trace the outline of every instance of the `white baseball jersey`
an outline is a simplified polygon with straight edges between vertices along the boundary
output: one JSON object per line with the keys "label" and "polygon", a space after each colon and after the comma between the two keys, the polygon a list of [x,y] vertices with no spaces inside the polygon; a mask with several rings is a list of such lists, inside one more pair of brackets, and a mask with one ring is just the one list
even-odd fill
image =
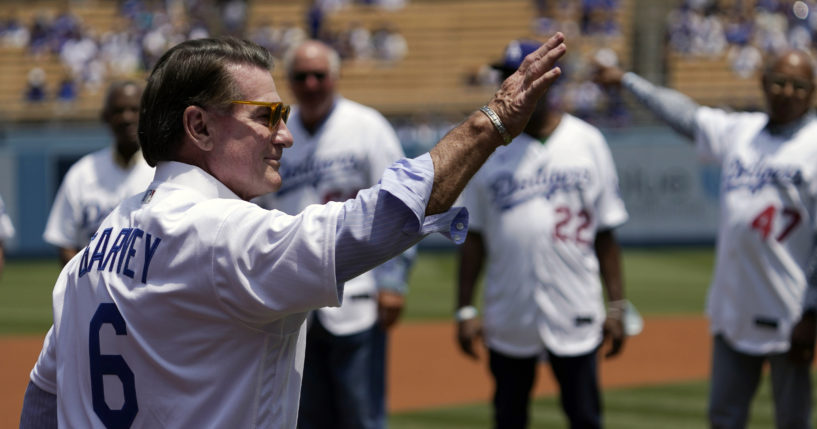
{"label": "white baseball jersey", "polygon": [[[312,205],[295,217],[241,200],[216,179],[197,167],[175,162],[159,163],[154,181],[144,193],[124,200],[104,221],[88,246],[70,261],[62,271],[53,291],[54,322],[30,379],[43,390],[57,394],[59,426],[72,428],[137,427],[293,428],[296,424],[305,349],[305,316],[310,309],[339,304],[342,288],[335,278],[346,279],[373,266],[374,262],[405,249],[431,232],[440,232],[459,242],[463,241],[468,216],[455,209],[436,216],[423,217],[433,181],[433,166],[428,155],[389,170],[380,188],[365,192],[353,202]],[[374,222],[388,226],[375,235],[369,226]],[[379,204],[382,193],[394,196]]]}
{"label": "white baseball jersey", "polygon": [[499,148],[478,172],[466,188],[462,200],[470,212],[470,228],[482,234],[487,250],[487,266],[484,281],[484,338],[489,347],[512,356],[532,356],[547,348],[560,355],[575,355],[587,353],[600,344],[605,313],[598,261],[593,247],[596,231],[618,227],[629,217],[618,192],[618,180],[611,154],[604,138],[598,130],[578,118],[565,114],[558,126],[544,144],[524,133],[507,146]]}
{"label": "white baseball jersey", "polygon": [[[396,134],[386,119],[376,110],[344,98],[338,97],[330,114],[314,135],[305,130],[301,121],[299,108],[294,106],[288,126],[296,143],[286,151],[280,170],[283,186],[275,195],[260,201],[263,206],[280,210],[293,215],[298,213],[310,204],[322,204],[329,201],[343,201],[355,197],[358,191],[376,184],[388,166],[404,155]],[[326,329],[336,335],[347,335],[365,330],[377,321],[377,287],[375,273],[371,271],[346,282],[344,304],[338,308],[323,308],[315,311]]]}
{"label": "white baseball jersey", "polygon": [[1,197],[0,200],[0,245],[14,237],[15,233],[15,230],[12,223],[10,218],[5,208],[5,205]]}
{"label": "white baseball jersey", "polygon": [[764,128],[769,118],[764,113],[729,113],[716,109],[701,107],[696,114],[696,145],[701,157],[715,160],[722,165],[719,227],[715,272],[709,291],[707,308],[713,333],[720,333],[737,349],[746,353],[763,354],[788,350],[790,329],[801,315],[806,285],[805,269],[814,244],[817,222],[814,217],[817,210],[817,123],[811,115],[792,134],[772,135]]}
{"label": "white baseball jersey", "polygon": [[144,160],[140,153],[136,154],[132,163],[124,169],[114,161],[114,148],[110,146],[84,156],[73,165],[66,174],[54,200],[43,237],[45,241],[58,247],[80,249],[86,245],[105,217],[123,200],[127,197],[144,191],[153,178],[154,170]]}

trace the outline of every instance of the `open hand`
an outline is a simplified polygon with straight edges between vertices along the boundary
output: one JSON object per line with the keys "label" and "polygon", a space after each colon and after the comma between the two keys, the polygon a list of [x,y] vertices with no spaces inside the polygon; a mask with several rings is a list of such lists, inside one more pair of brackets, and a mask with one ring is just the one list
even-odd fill
{"label": "open hand", "polygon": [[554,35],[538,49],[527,56],[514,74],[510,76],[505,80],[488,105],[499,117],[512,137],[519,135],[523,130],[535,108],[538,101],[561,74],[560,68],[555,65],[557,60],[562,57],[566,50],[564,35],[559,32]]}
{"label": "open hand", "polygon": [[614,66],[609,66],[603,65],[597,62],[594,62],[593,67],[593,82],[604,88],[615,88],[620,86],[624,73],[624,71],[618,67]]}

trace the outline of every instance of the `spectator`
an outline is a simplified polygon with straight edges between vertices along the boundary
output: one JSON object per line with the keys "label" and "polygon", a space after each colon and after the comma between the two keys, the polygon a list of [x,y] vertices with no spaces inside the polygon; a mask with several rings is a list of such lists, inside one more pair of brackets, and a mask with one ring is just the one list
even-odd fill
{"label": "spectator", "polygon": [[28,71],[27,79],[27,83],[24,95],[25,101],[32,103],[38,103],[47,100],[46,73],[41,67],[35,67]]}
{"label": "spectator", "polygon": [[384,24],[374,32],[372,39],[373,47],[376,59],[389,63],[393,63],[401,60],[407,55],[408,49],[407,42],[400,32],[390,24]]}

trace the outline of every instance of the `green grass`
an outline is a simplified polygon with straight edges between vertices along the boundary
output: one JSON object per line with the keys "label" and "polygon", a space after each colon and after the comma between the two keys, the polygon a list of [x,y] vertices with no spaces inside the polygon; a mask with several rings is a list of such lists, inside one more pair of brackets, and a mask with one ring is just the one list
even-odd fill
{"label": "green grass", "polygon": [[[627,248],[622,251],[627,295],[644,315],[681,314],[702,314],[714,256],[711,248],[651,248],[647,249]],[[604,392],[606,428],[639,429],[656,428],[669,429],[706,428],[707,381],[625,389],[612,389]],[[9,260],[0,281],[0,334],[42,334],[51,324],[51,292],[60,268],[55,258],[47,260]],[[404,321],[441,320],[450,321],[454,305],[456,273],[456,253],[442,251],[423,251],[419,256],[411,275],[409,296]],[[485,403],[416,412],[395,414],[390,417],[390,429],[435,429],[486,428],[490,426],[491,406]],[[531,412],[531,427],[567,427],[555,396],[547,396],[535,399]],[[753,405],[750,429],[773,428],[773,415],[768,380],[764,380]]]}
{"label": "green grass", "polygon": [[21,334],[44,333],[51,324],[52,317],[51,310],[51,293],[61,267],[56,258],[45,260],[7,260],[5,268],[0,279],[0,334]]}
{"label": "green grass", "polygon": [[[708,388],[706,380],[637,388],[609,389],[603,393],[605,427],[609,429],[703,429],[707,427],[706,415]],[[493,411],[488,403],[417,412],[397,413],[390,416],[389,425],[390,429],[442,429],[489,428]],[[535,399],[532,404],[530,428],[559,428],[567,426],[556,397],[546,396]],[[748,429],[774,428],[773,411],[768,377],[762,383],[754,400]]]}
{"label": "green grass", "polygon": [[[714,253],[711,247],[695,248],[625,248],[622,253],[625,287],[627,296],[643,315],[670,314],[702,314],[713,265]],[[457,255],[453,252],[438,251],[420,253],[411,274],[410,289],[403,321],[434,320],[450,320],[454,310],[456,286]]]}
{"label": "green grass", "polygon": [[[625,248],[623,252],[623,264],[627,295],[644,315],[661,314],[700,314],[703,310],[706,291],[712,269],[713,253],[711,248],[635,249]],[[51,291],[60,269],[59,264],[55,258],[40,260],[8,260],[0,282],[0,334],[27,334],[44,332],[51,325]],[[454,251],[422,251],[419,255],[410,276],[410,291],[403,321],[450,320],[454,309],[457,257]]]}

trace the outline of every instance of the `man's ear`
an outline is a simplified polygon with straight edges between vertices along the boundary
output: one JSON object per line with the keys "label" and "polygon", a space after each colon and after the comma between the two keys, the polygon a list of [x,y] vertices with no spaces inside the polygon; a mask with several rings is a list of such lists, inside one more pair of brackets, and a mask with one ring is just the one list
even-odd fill
{"label": "man's ear", "polygon": [[200,150],[208,151],[212,149],[213,144],[208,126],[209,126],[210,117],[207,111],[198,106],[188,106],[183,113],[183,128],[185,133],[189,140],[195,144]]}

